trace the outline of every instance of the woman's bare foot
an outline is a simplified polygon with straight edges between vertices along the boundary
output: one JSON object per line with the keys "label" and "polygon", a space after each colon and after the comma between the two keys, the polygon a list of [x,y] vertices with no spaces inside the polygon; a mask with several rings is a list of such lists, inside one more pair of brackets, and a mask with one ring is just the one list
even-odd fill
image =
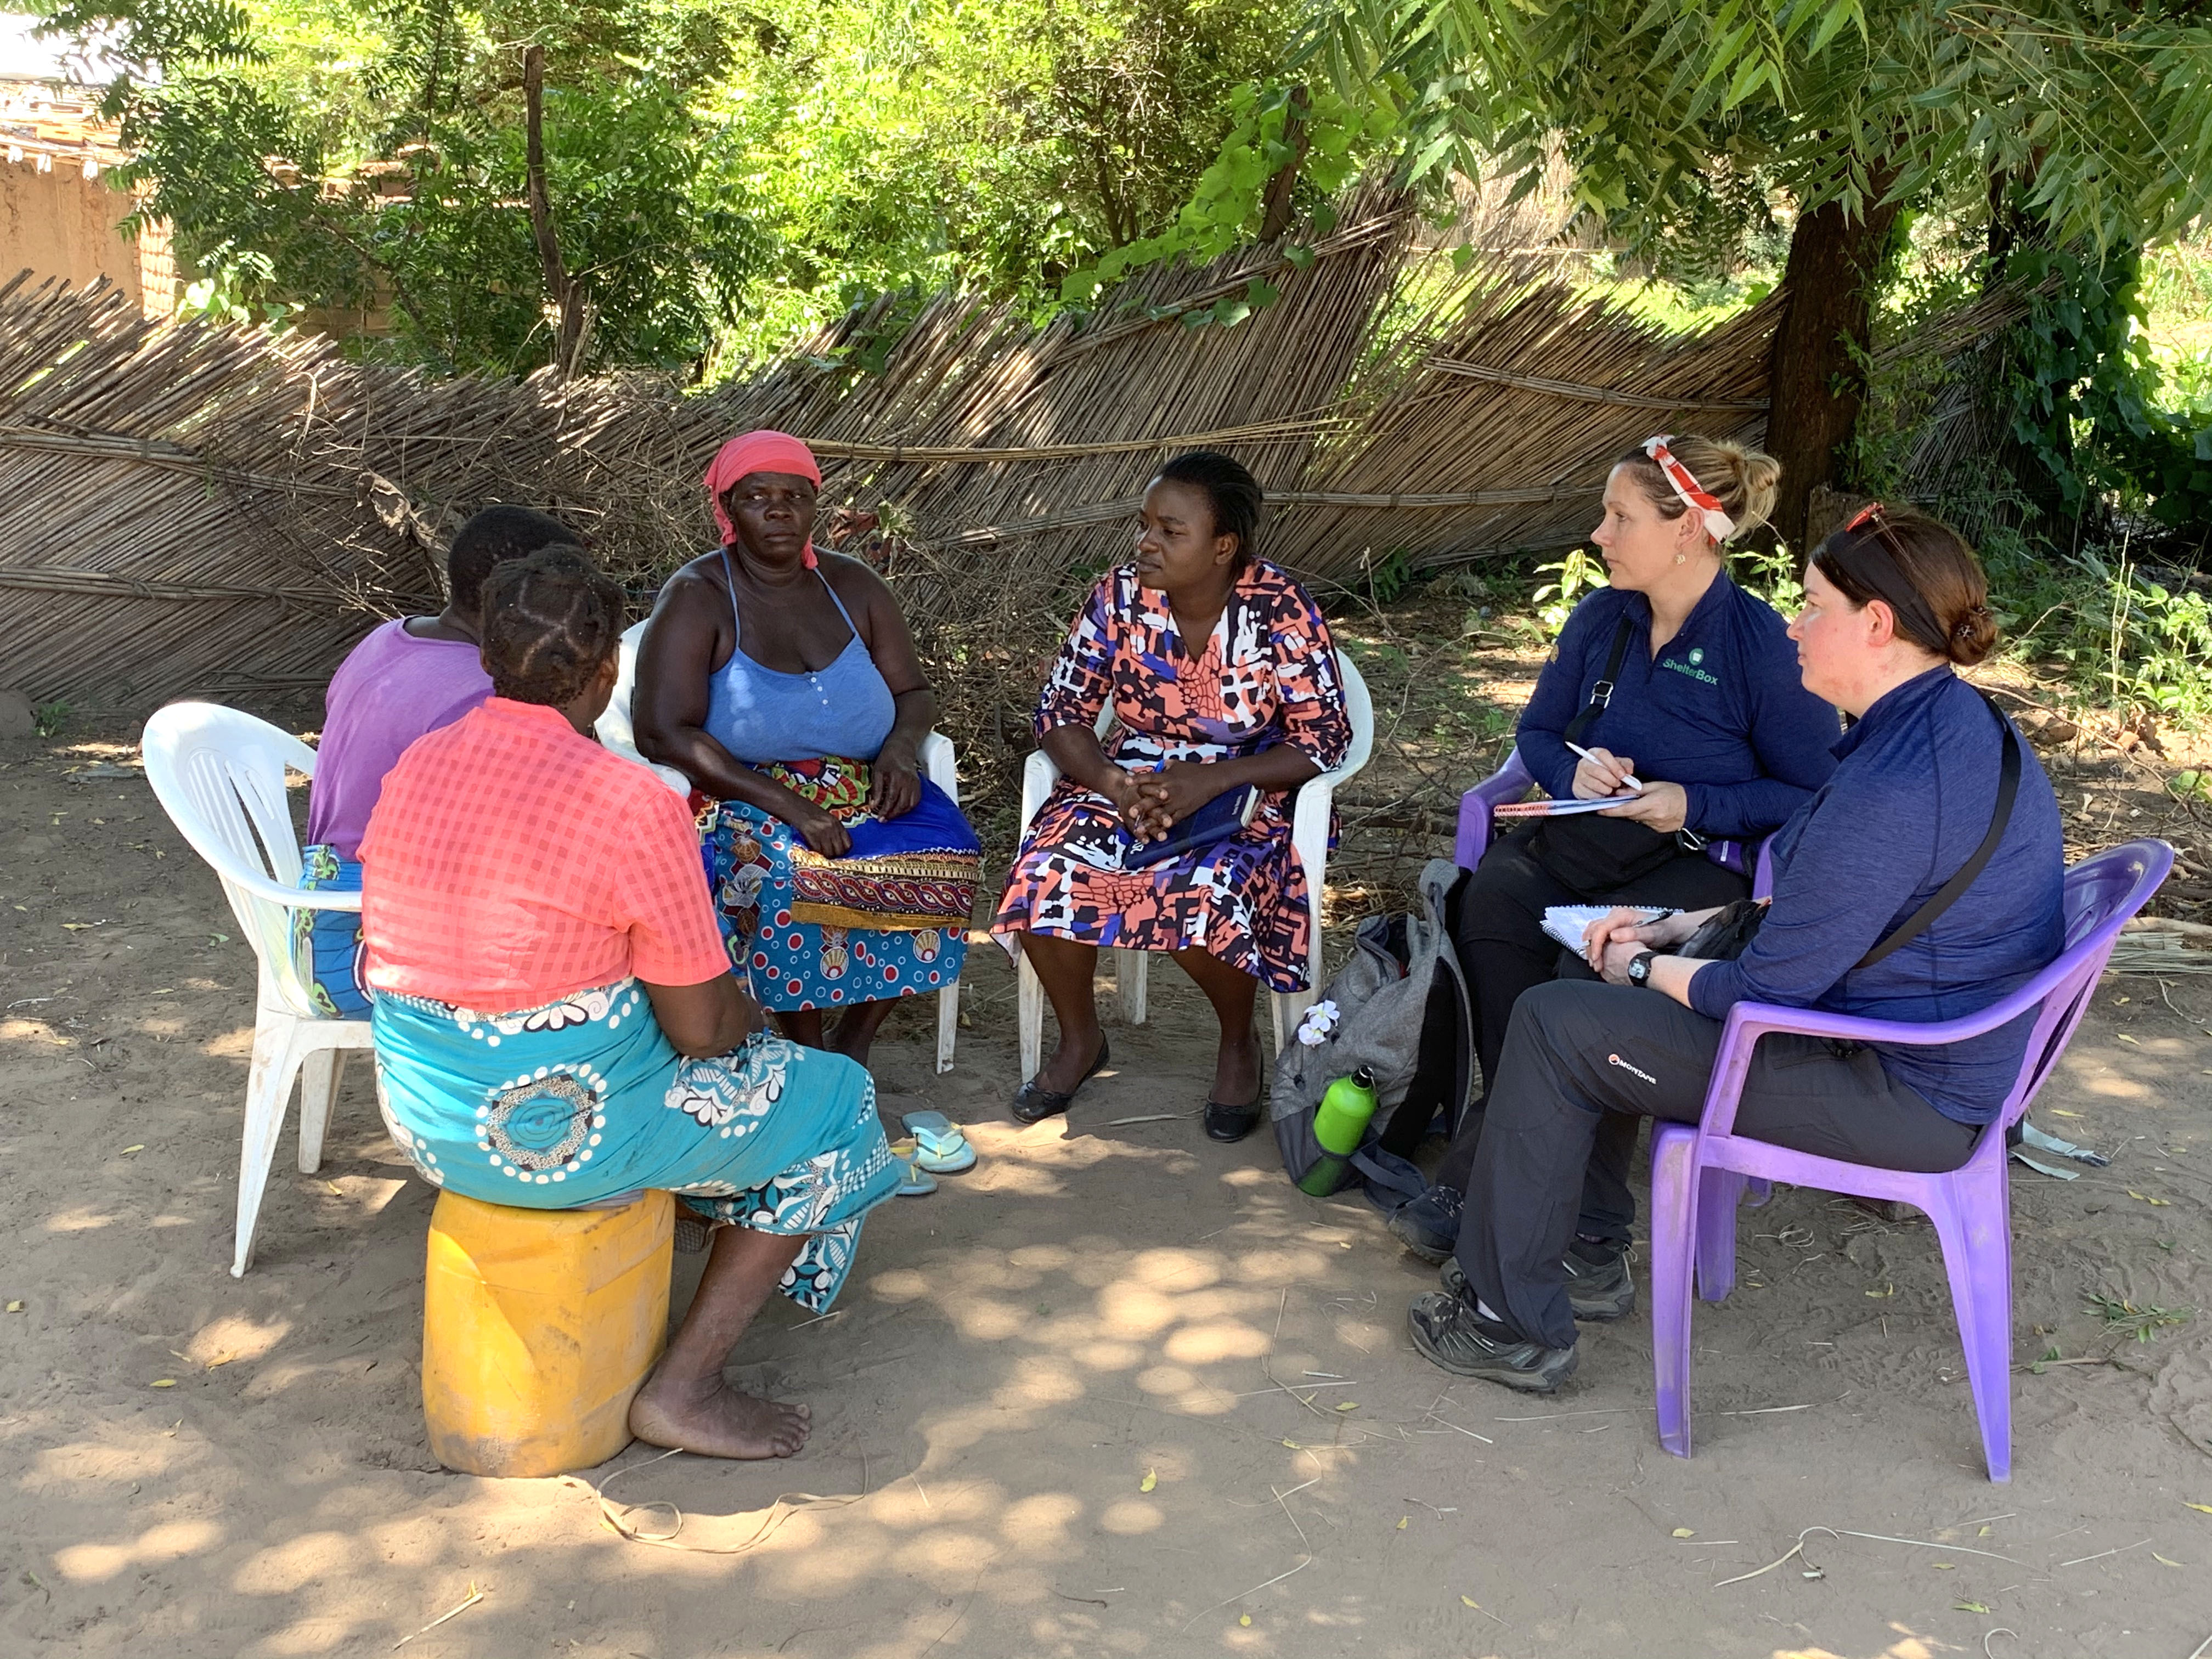
{"label": "woman's bare foot", "polygon": [[804,1236],[757,1232],[741,1224],[714,1228],[710,1252],[692,1301],[659,1365],[632,1402],[628,1420],[632,1434],[650,1443],[720,1457],[755,1458],[792,1456],[804,1445],[810,1427],[807,1407],[762,1401],[732,1389],[722,1381],[721,1368],[728,1353],[805,1243]]}
{"label": "woman's bare foot", "polygon": [[805,1405],[769,1401],[737,1391],[715,1376],[702,1389],[665,1384],[655,1375],[634,1399],[629,1414],[629,1427],[634,1437],[652,1445],[678,1449],[697,1455],[736,1459],[757,1459],[794,1456],[803,1447],[810,1431],[811,1410]]}

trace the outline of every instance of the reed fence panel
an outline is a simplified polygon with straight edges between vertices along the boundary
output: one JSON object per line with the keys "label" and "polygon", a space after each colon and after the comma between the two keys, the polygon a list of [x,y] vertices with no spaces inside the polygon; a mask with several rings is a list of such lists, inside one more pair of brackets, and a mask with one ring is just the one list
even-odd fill
{"label": "reed fence panel", "polygon": [[[143,709],[182,694],[240,699],[317,684],[376,620],[439,604],[444,540],[467,514],[495,500],[539,504],[575,523],[641,601],[713,538],[700,475],[731,431],[772,424],[805,436],[825,461],[825,501],[900,590],[944,688],[956,737],[1022,749],[1037,673],[1082,583],[1121,556],[1144,483],[1168,453],[1202,444],[1237,453],[1270,490],[1266,552],[1318,582],[1356,583],[1366,565],[1396,553],[1419,568],[1572,541],[1586,529],[1609,460],[1652,429],[1686,427],[1755,439],[1762,433],[1771,303],[1695,338],[1667,337],[1552,278],[1556,262],[1485,255],[1462,270],[1414,246],[1417,220],[1403,199],[1370,186],[1345,201],[1336,230],[1308,246],[1251,248],[1202,270],[1146,272],[1091,315],[1033,328],[1010,309],[946,295],[901,330],[888,302],[854,314],[750,379],[699,394],[653,374],[446,380],[350,360],[319,337],[146,320],[114,289],[7,283],[0,305],[0,683],[82,706]],[[1233,328],[1190,319],[1258,278],[1280,295]]]}

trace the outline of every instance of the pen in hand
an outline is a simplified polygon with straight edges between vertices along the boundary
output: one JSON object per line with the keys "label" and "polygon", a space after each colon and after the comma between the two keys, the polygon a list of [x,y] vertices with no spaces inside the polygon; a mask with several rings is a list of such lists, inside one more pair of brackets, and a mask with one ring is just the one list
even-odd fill
{"label": "pen in hand", "polygon": [[[1583,759],[1601,764],[1589,750],[1576,744],[1570,742],[1565,744],[1571,752]],[[1632,775],[1623,773],[1621,779],[1623,786],[1632,791],[1640,793],[1644,786]]]}

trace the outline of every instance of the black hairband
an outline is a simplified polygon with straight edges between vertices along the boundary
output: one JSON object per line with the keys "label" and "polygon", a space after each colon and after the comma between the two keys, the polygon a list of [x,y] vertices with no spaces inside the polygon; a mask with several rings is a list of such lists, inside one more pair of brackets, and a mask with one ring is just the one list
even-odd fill
{"label": "black hairband", "polygon": [[[1847,574],[1889,605],[1899,629],[1928,650],[1948,656],[1950,637],[1902,569],[1881,529],[1870,526],[1838,546],[1832,539],[1825,550]],[[1869,549],[1879,554],[1878,557],[1846,562],[1844,555]]]}

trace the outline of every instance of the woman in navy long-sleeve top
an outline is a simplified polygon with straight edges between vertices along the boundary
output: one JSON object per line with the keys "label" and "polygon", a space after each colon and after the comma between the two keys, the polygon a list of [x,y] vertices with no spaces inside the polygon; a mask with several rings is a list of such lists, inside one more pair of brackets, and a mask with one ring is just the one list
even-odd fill
{"label": "woman in navy long-sleeve top", "polygon": [[1668,637],[1652,594],[1613,585],[1590,593],[1571,616],[1516,729],[1517,751],[1526,769],[1552,798],[1587,798],[1609,790],[1577,787],[1585,763],[1566,748],[1564,732],[1590,701],[1622,619],[1630,623],[1628,642],[1610,699],[1581,737],[1583,748],[1607,751],[1648,787],[1616,815],[1668,832],[1686,829],[1705,840],[1753,841],[1780,827],[1832,771],[1837,713],[1803,688],[1784,621],[1766,602],[1736,586],[1721,568],[1716,547],[1703,592]]}
{"label": "woman in navy long-sleeve top", "polygon": [[[1518,724],[1518,756],[1553,799],[1626,794],[1621,778],[1631,775],[1646,787],[1616,810],[1528,829],[1496,842],[1462,891],[1454,932],[1472,1003],[1477,1054],[1486,1091],[1464,1115],[1430,1190],[1391,1218],[1392,1231],[1432,1261],[1448,1255],[1512,1010],[1523,991],[1553,978],[1561,951],[1540,926],[1547,907],[1595,901],[1696,908],[1746,896],[1747,881],[1704,856],[1702,841],[1756,841],[1782,824],[1832,771],[1835,710],[1803,689],[1781,616],[1728,578],[1723,545],[1757,527],[1771,507],[1779,466],[1769,457],[1735,445],[1686,436],[1652,441],[1613,466],[1594,540],[1604,554],[1611,585],[1586,597],[1570,618]],[[1569,866],[1552,850],[1562,838],[1586,842],[1595,834],[1626,842],[1655,866],[1590,884],[1564,878]],[[1583,1231],[1626,1243],[1628,1194],[1593,1182]],[[1622,645],[1609,698],[1577,734],[1589,761],[1567,749],[1568,734],[1606,677],[1618,638]]]}
{"label": "woman in navy long-sleeve top", "polygon": [[[1624,1179],[1639,1117],[1698,1121],[1729,1007],[1743,999],[1914,1023],[1945,1021],[1989,1007],[2048,966],[2062,948],[2063,841],[2050,781],[2011,723],[1952,670],[1984,658],[1996,640],[1979,564],[1957,533],[1929,520],[1874,511],[1823,543],[1806,575],[1806,607],[1790,628],[1808,686],[1855,717],[1832,776],[1777,836],[1775,893],[1761,928],[1736,960],[1702,961],[1669,954],[1709,913],[1688,913],[1639,926],[1625,912],[1592,927],[1589,953],[1607,983],[1564,981],[1532,990],[1516,1009],[1469,1185],[1450,1291],[1415,1299],[1408,1316],[1415,1346],[1444,1370],[1547,1392],[1574,1369],[1577,1319],[1626,1312],[1633,1296],[1625,1257],[1577,1260],[1576,1215],[1589,1168],[1605,1161]],[[1976,1039],[1936,1048],[1850,1044],[1781,1033],[1756,1045],[1735,1121],[1737,1134],[1864,1165],[1929,1172],[1957,1169],[2001,1111],[2024,1055],[2032,1013]],[[1919,912],[1968,865],[2001,819],[1992,855],[1954,900],[1923,924]],[[2002,782],[2009,753],[2017,779],[2008,806]]]}

